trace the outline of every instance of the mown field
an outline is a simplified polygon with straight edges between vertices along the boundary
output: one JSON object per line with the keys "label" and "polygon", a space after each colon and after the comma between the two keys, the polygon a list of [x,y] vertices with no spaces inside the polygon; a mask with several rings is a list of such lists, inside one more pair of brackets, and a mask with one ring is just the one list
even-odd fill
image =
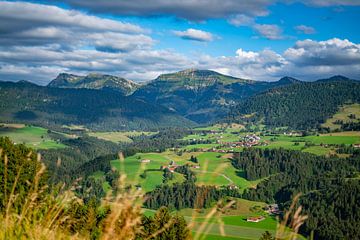
{"label": "mown field", "polygon": [[150,135],[155,134],[155,132],[148,132],[130,131],[120,131],[116,132],[88,132],[87,134],[90,136],[96,137],[100,139],[109,141],[117,143],[121,143],[122,142],[127,143],[131,143],[132,141],[131,137],[133,137],[143,135],[149,136]]}
{"label": "mown field", "polygon": [[[336,114],[330,118],[323,124],[321,125],[324,127],[328,127],[332,130],[338,129],[342,126],[340,124],[336,124],[336,121],[350,122],[359,121],[358,119],[360,118],[360,104],[356,103],[357,104],[351,104],[343,106],[342,106]],[[357,119],[353,119],[349,118],[350,113],[351,114],[355,114],[356,118]]]}
{"label": "mown field", "polygon": [[55,140],[50,138],[47,129],[39,127],[31,126],[26,126],[22,124],[0,124],[0,136],[8,136],[14,143],[18,144],[23,143],[32,148],[37,149],[46,149],[65,148],[65,145]]}

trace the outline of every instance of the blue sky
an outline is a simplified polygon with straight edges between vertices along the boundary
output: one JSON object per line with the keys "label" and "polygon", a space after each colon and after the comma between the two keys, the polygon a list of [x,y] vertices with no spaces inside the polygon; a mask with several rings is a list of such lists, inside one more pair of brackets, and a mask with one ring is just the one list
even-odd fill
{"label": "blue sky", "polygon": [[268,81],[274,81],[285,75],[289,75],[306,80],[312,80],[340,74],[353,78],[360,78],[360,32],[357,24],[360,20],[360,1],[346,0],[306,0],[302,1],[290,0],[277,1],[273,0],[253,0],[249,1],[227,0],[186,0],[182,1],[154,0],[111,1],[101,0],[95,1],[66,0],[62,1],[0,1],[0,79],[15,81],[25,79],[44,85],[61,72],[80,74],[96,72],[118,75],[137,81],[151,80],[160,74],[190,68],[205,68],[240,77]]}

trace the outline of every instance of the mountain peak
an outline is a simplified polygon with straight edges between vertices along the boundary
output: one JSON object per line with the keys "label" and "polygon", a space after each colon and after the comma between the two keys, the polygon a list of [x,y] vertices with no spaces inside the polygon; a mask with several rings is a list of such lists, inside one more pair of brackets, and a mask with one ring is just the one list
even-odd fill
{"label": "mountain peak", "polygon": [[331,77],[330,76],[329,80],[348,80],[350,79],[342,75],[335,75]]}
{"label": "mountain peak", "polygon": [[230,76],[224,75],[215,71],[209,70],[202,70],[194,68],[189,68],[191,69],[187,69],[173,73],[163,74],[158,77],[155,81],[161,81],[172,82],[172,84],[178,85],[190,89],[197,89],[214,85],[216,83],[220,83],[225,85],[240,82],[250,82],[250,80],[241,79]]}
{"label": "mountain peak", "polygon": [[188,69],[182,70],[177,73],[185,73],[183,74],[193,73],[198,71],[202,71],[201,70],[194,68],[190,68]]}
{"label": "mountain peak", "polygon": [[320,79],[316,81],[323,81],[321,82],[328,81],[345,81],[350,80],[350,79],[344,76],[340,75],[335,75],[331,77],[326,79]]}
{"label": "mountain peak", "polygon": [[279,82],[284,83],[296,83],[301,82],[301,81],[295,78],[290,77],[288,76],[284,76],[286,77],[282,77],[279,81]]}
{"label": "mountain peak", "polygon": [[51,87],[68,88],[77,88],[100,89],[110,89],[118,91],[126,95],[128,95],[135,91],[139,86],[139,84],[129,80],[120,77],[109,75],[102,74],[98,73],[91,73],[85,76],[80,76],[72,74],[64,73],[61,73],[47,85]]}

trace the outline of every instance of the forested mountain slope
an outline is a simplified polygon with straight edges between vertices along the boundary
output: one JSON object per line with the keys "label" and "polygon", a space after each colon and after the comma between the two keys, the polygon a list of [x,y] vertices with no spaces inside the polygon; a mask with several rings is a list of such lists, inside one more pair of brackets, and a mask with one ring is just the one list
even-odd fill
{"label": "forested mountain slope", "polygon": [[83,89],[73,89],[42,87],[26,82],[13,83],[7,82],[0,82],[0,122],[19,122],[35,124],[45,126],[57,125],[57,126],[73,124],[85,126],[92,129],[105,130],[138,129],[147,129],[172,126],[193,126],[192,122],[163,107],[156,106],[134,98],[125,96],[117,91],[110,91]]}
{"label": "forested mountain slope", "polygon": [[360,82],[358,81],[347,79],[343,77],[336,76],[329,79],[324,79],[313,82],[300,82],[286,86],[272,89],[266,92],[247,99],[236,106],[231,112],[230,117],[230,121],[250,122],[259,122],[263,121],[266,125],[275,126],[287,126],[292,128],[301,129],[317,128],[330,117],[337,112],[340,106],[346,103],[353,103],[360,102]]}

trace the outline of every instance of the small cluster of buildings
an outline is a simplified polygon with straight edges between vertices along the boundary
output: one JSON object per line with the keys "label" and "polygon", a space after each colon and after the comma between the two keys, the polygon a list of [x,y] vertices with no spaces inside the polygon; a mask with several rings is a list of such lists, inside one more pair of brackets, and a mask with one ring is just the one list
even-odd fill
{"label": "small cluster of buildings", "polygon": [[271,215],[279,215],[280,213],[279,207],[278,204],[271,204],[266,207],[265,208],[265,212],[266,212]]}
{"label": "small cluster of buildings", "polygon": [[295,132],[284,132],[283,135],[288,136],[301,136],[301,133]]}
{"label": "small cluster of buildings", "polygon": [[227,151],[222,149],[212,148],[207,150],[209,152],[226,153],[229,151]]}
{"label": "small cluster of buildings", "polygon": [[254,134],[248,134],[250,135],[246,135],[243,139],[243,141],[231,142],[224,143],[222,144],[226,147],[232,148],[245,147],[250,147],[262,144],[264,143],[260,143],[261,138],[258,136]]}
{"label": "small cluster of buildings", "polygon": [[[269,214],[270,215],[278,215],[280,214],[280,210],[278,204],[272,204],[268,205],[264,208],[265,212]],[[247,218],[247,222],[259,222],[265,220],[265,217],[263,216],[259,216],[255,217],[249,217]]]}
{"label": "small cluster of buildings", "polygon": [[164,170],[167,169],[171,172],[173,173],[178,166],[174,161],[172,161],[168,164],[170,165],[162,165],[160,168],[160,170]]}

